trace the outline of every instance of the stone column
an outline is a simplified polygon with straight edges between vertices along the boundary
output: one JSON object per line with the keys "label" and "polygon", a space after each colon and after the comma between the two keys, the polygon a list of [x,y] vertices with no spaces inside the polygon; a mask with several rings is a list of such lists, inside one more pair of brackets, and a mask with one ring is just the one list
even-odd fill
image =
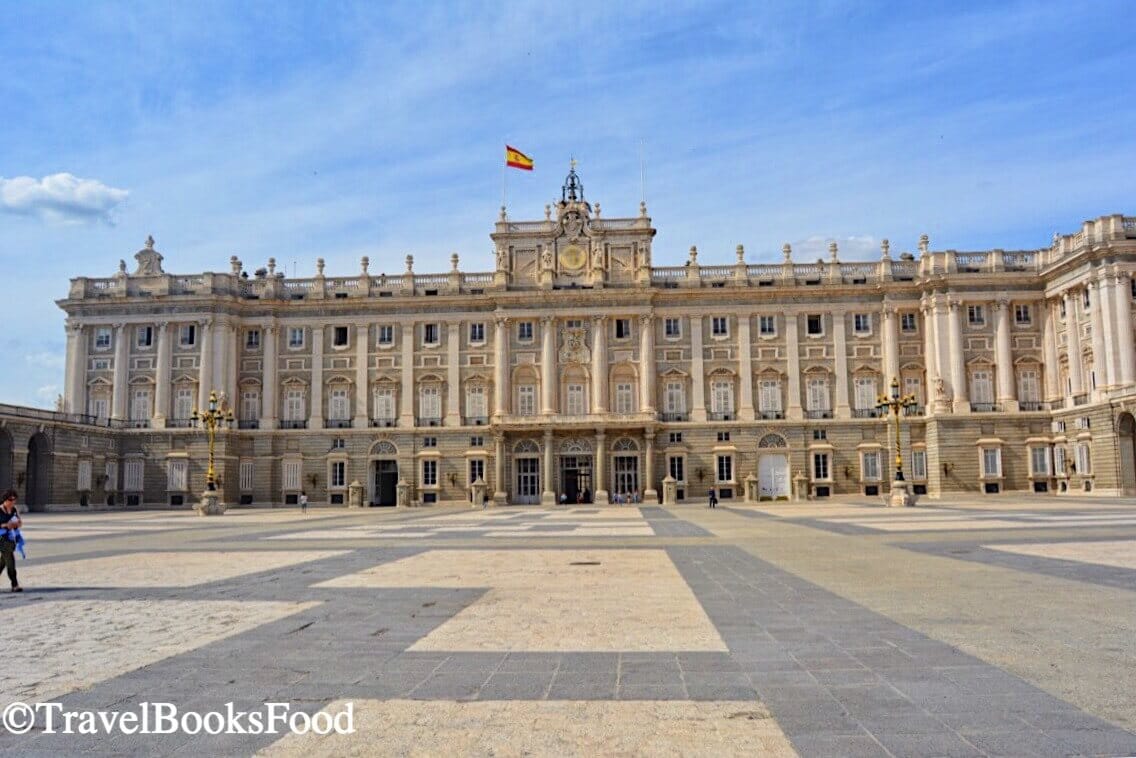
{"label": "stone column", "polygon": [[928,300],[922,300],[921,305],[923,336],[923,357],[926,376],[926,412],[929,414],[937,411],[937,392],[940,379],[937,358],[937,348],[935,342],[935,319]]}
{"label": "stone column", "polygon": [[215,320],[214,339],[214,365],[213,388],[217,390],[219,402],[223,403],[228,397],[227,378],[229,371],[230,348],[232,333],[231,327],[227,319],[221,319]]}
{"label": "stone column", "polygon": [[997,402],[1002,405],[1004,412],[1017,412],[1017,406],[1010,326],[1010,303],[1004,300],[1000,300],[995,303],[996,321],[995,354],[997,381]]}
{"label": "stone column", "polygon": [[1064,396],[1064,389],[1058,387],[1059,379],[1056,337],[1056,330],[1054,321],[1053,304],[1048,300],[1041,301],[1043,328],[1044,393],[1041,398],[1047,401]]}
{"label": "stone column", "polygon": [[230,336],[228,350],[229,355],[226,374],[224,379],[229,406],[235,417],[239,411],[239,375],[240,367],[241,331],[239,323],[232,323],[229,328]]}
{"label": "stone column", "polygon": [[369,424],[369,347],[370,333],[368,324],[357,324],[356,329],[356,366],[354,412],[353,427],[358,428],[367,428]]}
{"label": "stone column", "polygon": [[1117,274],[1114,290],[1114,312],[1116,324],[1116,336],[1118,357],[1119,377],[1118,383],[1129,387],[1136,379],[1136,347],[1132,322],[1131,281],[1126,274]]}
{"label": "stone column", "polygon": [[1091,340],[1093,359],[1093,370],[1096,380],[1096,393],[1102,391],[1108,384],[1108,358],[1106,348],[1104,325],[1104,317],[1102,303],[1103,298],[1098,282],[1090,281],[1086,286],[1090,293],[1090,314],[1092,334]]}
{"label": "stone column", "polygon": [[112,418],[119,420],[126,419],[128,415],[128,357],[125,324],[114,324],[114,363],[112,407]]}
{"label": "stone column", "polygon": [[277,349],[278,327],[274,324],[267,324],[263,328],[262,401],[262,410],[259,428],[264,429],[275,429],[277,425],[278,412],[277,399],[277,370],[278,366]]}
{"label": "stone column", "polygon": [[834,356],[835,376],[835,406],[834,419],[846,419],[851,417],[849,402],[849,378],[847,356],[846,333],[846,315],[843,310],[832,312],[833,326]]}
{"label": "stone column", "polygon": [[884,363],[883,382],[885,386],[890,386],[891,379],[898,379],[900,374],[899,363],[898,324],[898,316],[894,307],[886,304],[882,313],[882,339]]}
{"label": "stone column", "polygon": [[548,315],[541,318],[541,331],[542,346],[541,357],[541,414],[550,415],[556,413],[556,392],[559,384],[556,372],[555,341],[555,320]]}
{"label": "stone column", "polygon": [[323,348],[324,336],[324,327],[322,322],[317,322],[312,328],[311,408],[309,428],[316,429],[323,428],[323,403],[324,397],[323,374],[324,352]]}
{"label": "stone column", "polygon": [[954,413],[968,413],[970,409],[965,368],[965,353],[963,348],[961,332],[962,302],[952,300],[949,304],[949,349],[951,357],[950,370],[950,379]]}
{"label": "stone column", "polygon": [[[494,344],[494,400],[493,417],[498,418],[508,412],[509,385],[508,362],[508,318],[498,317],[495,321]],[[498,488],[495,496],[501,493],[500,484],[494,484]]]}
{"label": "stone column", "polygon": [[503,435],[496,435],[494,438],[495,447],[494,460],[494,483],[493,481],[494,493],[493,498],[496,503],[504,505],[507,501],[507,494],[505,488],[505,452],[504,439]]}
{"label": "stone column", "polygon": [[401,331],[401,377],[399,426],[406,428],[413,428],[415,424],[414,397],[414,323],[403,323]]}
{"label": "stone column", "polygon": [[607,404],[607,378],[606,319],[601,316],[592,316],[592,386],[591,390],[592,400],[592,414],[602,414],[606,412]]}
{"label": "stone column", "polygon": [[701,316],[690,316],[691,358],[691,378],[692,386],[691,421],[702,422],[707,421],[706,400],[704,385],[704,359],[702,321]]}
{"label": "stone column", "polygon": [[210,392],[217,388],[213,385],[213,367],[214,357],[213,334],[213,326],[212,321],[199,321],[200,341],[199,378],[199,385],[197,403],[197,408],[204,408],[209,400]]}
{"label": "stone column", "polygon": [[1119,358],[1116,339],[1115,292],[1115,280],[1111,273],[1101,268],[1096,286],[1098,293],[1098,303],[1103,325],[1104,355],[1103,360],[1107,367],[1107,386],[1112,386],[1119,383]]}
{"label": "stone column", "polygon": [[169,322],[161,322],[156,325],[157,335],[157,347],[155,389],[155,400],[152,426],[158,429],[165,428],[169,411],[171,382],[171,349],[168,331]]}
{"label": "stone column", "polygon": [[755,419],[755,413],[753,397],[753,379],[751,329],[751,317],[749,313],[744,312],[738,315],[738,335],[739,415],[739,419],[743,421],[751,421]]}
{"label": "stone column", "polygon": [[1077,303],[1075,298],[1067,291],[1062,294],[1066,315],[1066,337],[1071,395],[1076,396],[1084,393],[1084,375],[1080,336],[1080,330],[1076,313]]}
{"label": "stone column", "polygon": [[787,359],[787,400],[786,419],[799,420],[803,418],[801,399],[801,382],[800,357],[798,339],[798,313],[790,312],[785,314],[785,330],[786,334],[785,347]]}
{"label": "stone column", "polygon": [[542,505],[555,505],[557,501],[556,491],[553,489],[554,479],[553,433],[551,429],[545,429],[543,439],[544,447],[543,451],[542,476],[542,492],[541,499]]}
{"label": "stone column", "polygon": [[604,432],[597,432],[595,439],[594,484],[595,489],[594,500],[595,504],[608,504],[608,493],[606,487],[606,438]]}
{"label": "stone column", "polygon": [[658,502],[658,492],[654,486],[655,480],[655,440],[653,431],[648,429],[645,434],[645,477],[643,497],[643,502],[654,504]]}
{"label": "stone column", "polygon": [[447,347],[447,398],[446,409],[443,422],[445,426],[460,426],[462,421],[461,417],[460,390],[460,355],[461,321],[448,322]]}
{"label": "stone column", "polygon": [[[965,354],[956,355],[951,352],[949,338],[951,317],[948,298],[944,295],[936,295],[932,299],[936,325],[935,331],[937,359],[940,377],[950,384],[953,380],[956,370],[956,364],[961,363],[963,367],[964,385],[965,383]],[[950,403],[942,410],[951,411]],[[955,387],[951,387],[952,398]]]}
{"label": "stone column", "polygon": [[87,405],[87,336],[82,326],[76,323],[72,323],[67,326],[67,358],[68,366],[65,410],[70,413],[83,414],[88,413]]}
{"label": "stone column", "polygon": [[649,314],[640,315],[639,324],[640,336],[640,412],[654,415],[656,404],[656,371],[653,317]]}

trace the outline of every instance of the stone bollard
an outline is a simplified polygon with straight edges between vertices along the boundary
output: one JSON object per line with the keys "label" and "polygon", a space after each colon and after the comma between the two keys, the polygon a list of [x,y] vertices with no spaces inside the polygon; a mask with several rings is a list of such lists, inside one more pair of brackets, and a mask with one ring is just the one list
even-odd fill
{"label": "stone bollard", "polygon": [[362,508],[364,504],[363,501],[363,485],[357,480],[353,480],[348,487],[348,506],[351,508]]}
{"label": "stone bollard", "polygon": [[396,486],[396,507],[405,508],[411,506],[411,495],[409,483],[404,479],[400,479]]}
{"label": "stone bollard", "polygon": [[226,510],[226,506],[221,500],[221,492],[218,490],[207,490],[202,494],[200,502],[194,507],[199,516],[210,516],[223,515]]}
{"label": "stone bollard", "polygon": [[677,480],[669,474],[662,479],[663,499],[662,505],[677,505]]}
{"label": "stone bollard", "polygon": [[487,483],[480,477],[471,485],[472,498],[471,508],[480,508],[484,506],[486,502],[487,492]]}
{"label": "stone bollard", "polygon": [[794,501],[808,500],[808,479],[803,472],[799,472],[793,477],[794,493]]}
{"label": "stone bollard", "polygon": [[758,479],[751,473],[745,477],[744,484],[744,503],[753,503],[758,502],[759,498],[758,489]]}

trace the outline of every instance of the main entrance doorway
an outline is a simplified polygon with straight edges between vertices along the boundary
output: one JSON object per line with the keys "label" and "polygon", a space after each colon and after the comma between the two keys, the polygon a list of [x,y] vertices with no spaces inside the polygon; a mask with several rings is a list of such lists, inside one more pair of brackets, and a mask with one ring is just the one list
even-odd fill
{"label": "main entrance doorway", "polygon": [[398,464],[396,460],[376,460],[374,464],[374,499],[373,504],[381,506],[395,506],[397,501]]}
{"label": "main entrance doorway", "polygon": [[560,477],[562,492],[566,497],[566,502],[570,504],[581,502],[592,502],[594,491],[592,483],[592,456],[561,456]]}
{"label": "main entrance doorway", "polygon": [[789,481],[787,456],[779,454],[762,454],[759,463],[759,497],[774,499],[789,496]]}
{"label": "main entrance doorway", "polygon": [[540,462],[538,457],[520,457],[515,459],[516,473],[516,490],[515,501],[520,504],[539,504],[541,492],[540,487]]}
{"label": "main entrance doorway", "polygon": [[1136,418],[1130,413],[1124,413],[1119,416],[1117,425],[1119,440],[1118,448],[1121,478],[1121,488],[1124,495],[1136,494]]}
{"label": "main entrance doorway", "polygon": [[614,481],[614,493],[625,496],[639,492],[638,471],[638,455],[615,455],[613,459]]}

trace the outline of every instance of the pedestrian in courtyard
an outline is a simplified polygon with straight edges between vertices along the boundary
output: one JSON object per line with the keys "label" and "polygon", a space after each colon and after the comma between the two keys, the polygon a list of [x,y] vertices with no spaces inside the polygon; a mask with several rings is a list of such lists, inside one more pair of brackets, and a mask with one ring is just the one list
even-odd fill
{"label": "pedestrian in courtyard", "polygon": [[299,498],[299,502],[301,509],[302,513],[306,513],[308,505],[308,498],[306,492],[302,491]]}
{"label": "pedestrian in courtyard", "polygon": [[0,542],[0,570],[6,569],[11,585],[11,592],[23,592],[22,588],[18,583],[15,554],[16,550],[17,531],[22,523],[16,508],[17,494],[15,490],[8,489],[0,497]]}
{"label": "pedestrian in courtyard", "polygon": [[714,488],[710,488],[709,495],[709,508],[716,508],[718,503],[716,492]]}

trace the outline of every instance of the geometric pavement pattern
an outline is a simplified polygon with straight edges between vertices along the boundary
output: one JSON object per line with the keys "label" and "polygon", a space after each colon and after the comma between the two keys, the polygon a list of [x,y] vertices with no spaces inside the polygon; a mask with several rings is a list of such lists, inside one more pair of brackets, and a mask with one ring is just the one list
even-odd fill
{"label": "geometric pavement pattern", "polygon": [[[348,700],[359,704],[358,735],[311,738],[252,735],[0,735],[0,749],[21,755],[100,754],[275,754],[493,753],[580,754],[623,753],[837,755],[1119,755],[1136,753],[1136,736],[985,662],[784,570],[683,517],[682,509],[613,507],[374,513],[232,512],[217,520],[176,514],[31,515],[26,526],[31,559],[19,565],[27,593],[0,601],[5,638],[19,649],[22,663],[8,670],[0,697],[58,697],[67,709],[124,707],[142,701],[172,701],[183,710],[210,711],[231,700],[239,710],[283,699],[309,714]],[[1096,531],[1051,558],[1031,531],[1028,551],[998,551],[989,533],[903,546],[963,560],[1027,561],[1010,565],[1061,572],[1071,564],[1116,572],[1128,568],[1094,563]],[[165,553],[167,571],[115,585],[115,567]],[[875,529],[877,510],[862,518],[798,521],[833,531]],[[717,523],[742,524],[776,518],[761,510],[735,508],[716,513]],[[507,572],[510,563],[533,573],[532,603],[525,605],[523,572]],[[1030,522],[1051,523],[1032,514],[998,514],[997,520]],[[602,590],[615,583],[622,607]],[[1107,554],[1124,556],[1125,544],[1112,544]],[[60,655],[94,660],[87,668]],[[171,581],[181,567],[191,578]],[[974,526],[958,523],[959,537]],[[972,552],[953,556],[960,543]],[[657,635],[672,626],[685,632]]]}

